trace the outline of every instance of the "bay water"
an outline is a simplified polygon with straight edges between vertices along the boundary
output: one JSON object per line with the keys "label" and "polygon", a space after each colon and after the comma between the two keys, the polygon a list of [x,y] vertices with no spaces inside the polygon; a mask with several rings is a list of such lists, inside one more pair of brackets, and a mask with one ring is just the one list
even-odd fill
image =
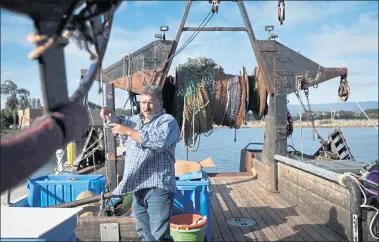
{"label": "bay water", "polygon": [[[208,157],[212,158],[216,166],[215,168],[208,168],[207,171],[212,172],[239,172],[240,152],[251,142],[264,143],[264,128],[245,128],[237,129],[236,134],[236,142],[234,142],[235,130],[228,128],[215,128],[210,136],[207,137],[203,135],[200,136],[200,142],[197,150],[193,152],[189,148],[188,155],[188,159],[194,161],[200,161]],[[367,127],[362,128],[340,128],[352,153],[356,160],[368,163],[378,159],[378,132],[375,128]],[[320,146],[316,136],[314,141],[311,128],[302,128],[302,140],[300,134],[300,128],[294,128],[292,137],[288,138],[288,144],[293,146],[299,151],[301,151],[301,142],[303,147],[303,152],[307,154],[314,154]],[[54,154],[49,163],[42,167],[29,178],[52,174],[55,168],[56,163]],[[186,160],[187,158],[187,152],[182,141],[177,144],[176,153],[176,158]],[[331,128],[317,128],[320,134],[325,140],[332,130]],[[264,146],[258,145],[251,145],[247,148],[257,148],[261,149]]]}

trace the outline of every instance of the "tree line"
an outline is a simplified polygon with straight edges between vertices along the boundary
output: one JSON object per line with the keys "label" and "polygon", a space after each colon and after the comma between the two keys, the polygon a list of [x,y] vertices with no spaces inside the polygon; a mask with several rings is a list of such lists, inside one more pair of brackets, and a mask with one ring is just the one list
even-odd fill
{"label": "tree line", "polygon": [[0,114],[1,122],[1,127],[2,129],[11,127],[12,124],[14,129],[18,123],[18,110],[23,110],[29,108],[38,109],[42,108],[41,101],[39,98],[35,98],[30,96],[30,92],[25,88],[21,88],[14,82],[10,80],[6,80],[5,82],[1,84],[1,95],[5,95],[7,96],[4,108],[1,109],[1,116]]}
{"label": "tree line", "polygon": [[[354,120],[367,119],[367,118],[363,112],[357,112],[340,110],[340,111],[333,112],[327,111],[323,112],[319,111],[315,112],[312,112],[315,121],[316,120],[328,120],[332,118],[334,119],[345,120]],[[371,119],[378,119],[379,115],[379,110],[377,109],[368,109],[363,111],[367,114],[367,116]],[[308,113],[307,112],[302,114],[302,118],[301,116],[302,121],[310,121]],[[249,112],[247,118],[248,121],[255,121],[253,117],[252,113]],[[291,114],[292,118],[295,121],[301,120],[298,114],[295,115]]]}

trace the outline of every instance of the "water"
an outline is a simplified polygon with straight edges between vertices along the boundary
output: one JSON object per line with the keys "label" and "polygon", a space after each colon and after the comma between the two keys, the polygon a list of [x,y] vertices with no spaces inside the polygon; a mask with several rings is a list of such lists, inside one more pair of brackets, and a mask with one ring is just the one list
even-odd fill
{"label": "water", "polygon": [[[242,128],[237,131],[237,139],[234,143],[234,129],[224,128],[216,128],[209,137],[200,136],[200,146],[196,152],[189,151],[188,156],[189,160],[200,161],[208,157],[212,158],[216,166],[215,168],[208,168],[207,171],[212,172],[239,172],[240,152],[245,146],[251,142],[259,142],[263,143],[264,132],[264,128]],[[356,159],[367,163],[378,159],[378,131],[374,128],[341,128],[343,133],[352,153]],[[303,128],[303,152],[309,154],[315,153],[319,147],[317,138],[313,142],[311,128]],[[53,157],[50,162],[36,172],[31,177],[51,174],[55,167],[55,158]],[[300,129],[295,127],[292,137],[288,139],[288,144],[293,146],[300,151]],[[178,143],[176,151],[176,158],[185,160],[187,157],[187,153],[182,143]],[[319,128],[318,131],[325,140],[332,129],[327,128]],[[252,145],[248,148],[262,148],[262,146]]]}

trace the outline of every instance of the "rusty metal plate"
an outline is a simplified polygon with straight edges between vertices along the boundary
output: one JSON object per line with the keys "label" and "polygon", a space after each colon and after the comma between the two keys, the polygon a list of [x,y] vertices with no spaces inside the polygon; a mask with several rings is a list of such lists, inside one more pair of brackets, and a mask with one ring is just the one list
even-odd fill
{"label": "rusty metal plate", "polygon": [[240,227],[248,227],[256,225],[256,221],[252,219],[248,218],[244,218],[240,217],[242,218],[232,218],[227,220],[226,223],[231,226]]}
{"label": "rusty metal plate", "polygon": [[259,45],[260,50],[263,52],[277,52],[278,49],[277,46],[276,42],[271,40],[261,40],[257,41]]}

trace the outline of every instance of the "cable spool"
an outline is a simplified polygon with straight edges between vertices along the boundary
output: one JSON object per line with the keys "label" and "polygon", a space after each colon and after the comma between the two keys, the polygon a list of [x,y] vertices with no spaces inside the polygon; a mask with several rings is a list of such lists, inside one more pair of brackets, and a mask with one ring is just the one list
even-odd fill
{"label": "cable spool", "polygon": [[227,85],[228,96],[227,94],[228,102],[227,109],[223,124],[224,125],[230,127],[236,127],[236,120],[239,112],[241,97],[240,99],[241,87],[240,77],[238,76],[230,76],[232,77],[228,79],[228,87]]}
{"label": "cable spool", "polygon": [[244,121],[245,117],[245,105],[246,93],[246,89],[245,78],[242,72],[240,70],[240,77],[239,75],[240,85],[240,90],[241,88],[240,95],[240,101],[239,110],[236,119],[235,127],[238,128],[241,126]]}
{"label": "cable spool", "polygon": [[217,71],[215,77],[214,90],[213,103],[214,117],[213,115],[214,123],[217,125],[223,125],[225,116],[226,115],[228,100],[228,92],[227,87],[228,83],[229,75],[227,75],[221,71]]}
{"label": "cable spool", "polygon": [[261,120],[263,116],[267,115],[268,110],[267,106],[267,99],[268,95],[267,94],[263,76],[261,71],[259,67],[255,68],[252,76],[248,76],[249,82],[249,102],[248,109],[252,111],[253,113],[254,119],[259,120]]}
{"label": "cable spool", "polygon": [[291,115],[288,109],[287,110],[287,137],[291,136],[293,132],[293,120]]}
{"label": "cable spool", "polygon": [[244,112],[245,116],[244,118],[245,120],[245,124],[247,124],[247,119],[246,121],[247,114],[249,110],[248,108],[249,102],[249,84],[248,75],[245,67],[243,67],[243,76],[245,83],[245,92],[246,90],[245,97],[245,101],[244,99],[245,107],[245,114]]}
{"label": "cable spool", "polygon": [[198,57],[200,58],[189,59],[185,64],[179,65],[176,71],[175,96],[173,100],[173,114],[181,127],[181,135],[186,146],[193,147],[198,140],[198,136],[203,133],[209,135],[213,128],[213,124],[224,126],[237,129],[245,122],[248,110],[252,110],[256,119],[260,120],[263,116],[267,114],[267,93],[263,77],[258,70],[257,75],[248,76],[245,66],[238,75],[231,75],[223,73],[223,68],[213,62],[215,61],[208,58]]}

